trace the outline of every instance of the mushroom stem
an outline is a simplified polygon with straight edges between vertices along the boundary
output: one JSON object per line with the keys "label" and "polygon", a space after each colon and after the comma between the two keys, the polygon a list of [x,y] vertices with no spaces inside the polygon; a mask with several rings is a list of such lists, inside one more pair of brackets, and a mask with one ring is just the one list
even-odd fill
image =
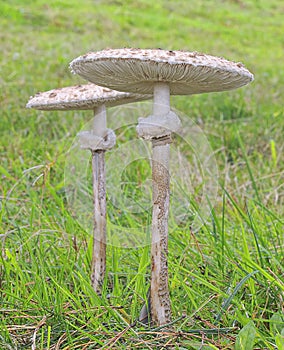
{"label": "mushroom stem", "polygon": [[106,106],[103,104],[94,109],[94,121],[93,123],[94,131],[97,136],[104,137],[106,133],[107,129],[106,114]]}
{"label": "mushroom stem", "polygon": [[[100,294],[102,289],[106,268],[106,182],[105,159],[105,150],[92,150],[92,171],[93,193],[93,219],[94,225],[93,230],[93,245],[91,269],[91,280],[92,286],[96,293]],[[93,125],[96,136],[105,137],[107,131],[106,124],[106,109],[105,105],[97,107],[94,111],[94,121]]]}
{"label": "mushroom stem", "polygon": [[153,98],[153,115],[160,116],[166,115],[170,110],[170,91],[169,86],[167,83],[163,83],[159,82],[154,85]]}
{"label": "mushroom stem", "polygon": [[[169,323],[171,315],[169,294],[168,285],[168,265],[167,261],[168,255],[168,224],[169,202],[169,186],[170,180],[169,169],[170,147],[170,143],[159,144],[156,139],[152,139],[153,152],[152,161],[153,200],[152,217],[152,235],[151,258],[151,285],[150,294],[151,316],[152,322],[158,325]],[[170,112],[170,95],[169,86],[164,83],[157,83],[154,87],[154,92],[153,115],[162,117]]]}

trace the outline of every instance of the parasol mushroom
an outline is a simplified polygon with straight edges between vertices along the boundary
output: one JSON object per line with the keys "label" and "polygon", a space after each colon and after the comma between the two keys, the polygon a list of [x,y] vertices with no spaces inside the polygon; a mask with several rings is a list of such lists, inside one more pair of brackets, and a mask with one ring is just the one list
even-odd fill
{"label": "parasol mushroom", "polygon": [[153,148],[152,165],[153,195],[152,224],[151,269],[150,303],[151,307],[151,320],[158,325],[169,323],[171,314],[168,284],[168,269],[167,265],[168,241],[169,182],[170,184],[169,165],[171,134],[181,127],[178,117],[170,109],[170,95],[186,95],[231,90],[247,84],[253,80],[253,75],[240,63],[235,63],[225,59],[195,52],[174,51],[142,49],[126,49],[109,49],[97,52],[90,52],[73,60],[70,65],[71,70],[86,79],[99,85],[122,91],[133,92],[143,94],[153,94],[153,114],[146,118],[140,118],[137,130],[140,137],[151,140]]}
{"label": "parasol mushroom", "polygon": [[148,99],[150,96],[116,91],[90,83],[89,84],[66,87],[38,93],[30,99],[26,106],[28,108],[34,108],[40,110],[94,110],[94,115],[93,130],[79,133],[80,143],[82,148],[91,150],[92,154],[92,166],[93,198],[94,210],[93,214],[94,228],[94,236],[91,269],[91,283],[96,293],[100,294],[106,270],[106,187],[105,164],[105,151],[112,148],[115,144],[116,140],[115,134],[111,129],[107,129],[106,122],[106,107],[109,107]]}

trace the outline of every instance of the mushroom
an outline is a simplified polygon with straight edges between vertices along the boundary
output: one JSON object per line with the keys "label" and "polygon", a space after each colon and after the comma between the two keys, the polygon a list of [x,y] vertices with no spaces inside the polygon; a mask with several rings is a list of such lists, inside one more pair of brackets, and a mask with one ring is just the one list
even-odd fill
{"label": "mushroom", "polygon": [[152,220],[151,273],[150,300],[150,314],[152,322],[158,325],[162,325],[170,322],[171,312],[168,285],[168,268],[167,264],[168,246],[168,221],[170,185],[169,164],[171,134],[181,127],[180,122],[176,114],[170,110],[170,95],[186,95],[231,90],[247,84],[253,80],[253,75],[240,63],[235,63],[225,59],[195,52],[169,51],[158,49],[109,49],[97,52],[90,52],[73,60],[70,65],[71,70],[86,79],[99,85],[122,91],[132,92],[144,94],[153,94],[153,114],[146,118],[140,118],[137,130],[139,136],[152,141],[153,150],[152,163],[153,197]]}
{"label": "mushroom", "polygon": [[111,129],[107,129],[106,122],[106,107],[129,103],[148,99],[150,96],[116,91],[89,83],[89,84],[66,87],[38,93],[30,99],[26,106],[28,108],[34,108],[40,110],[94,110],[94,115],[93,130],[79,133],[80,144],[83,149],[89,149],[92,154],[92,172],[94,213],[93,211],[94,235],[91,269],[91,280],[92,286],[97,294],[101,294],[101,291],[106,269],[106,187],[105,164],[105,151],[112,148],[115,144],[116,140],[115,134]]}

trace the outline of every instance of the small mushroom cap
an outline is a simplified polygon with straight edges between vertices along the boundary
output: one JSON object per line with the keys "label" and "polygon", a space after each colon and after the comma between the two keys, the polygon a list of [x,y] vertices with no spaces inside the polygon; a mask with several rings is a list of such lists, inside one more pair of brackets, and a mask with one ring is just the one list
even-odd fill
{"label": "small mushroom cap", "polygon": [[115,91],[104,87],[89,83],[90,84],[72,86],[68,87],[60,88],[38,93],[33,98],[32,96],[26,106],[28,108],[32,108],[40,110],[91,110],[103,104],[110,107],[114,106],[148,99],[151,96],[145,95],[140,95],[131,93]]}
{"label": "small mushroom cap", "polygon": [[196,52],[175,51],[171,51],[156,49],[152,50],[148,49],[133,49],[126,48],[122,49],[108,49],[101,51],[88,53],[73,60],[70,64],[71,71],[96,84],[118,90],[146,94],[152,94],[154,84],[158,82],[164,82],[169,84],[171,95],[186,95],[229,90],[240,87],[247,84],[253,80],[253,76],[242,64],[229,61],[223,58],[216,57]]}

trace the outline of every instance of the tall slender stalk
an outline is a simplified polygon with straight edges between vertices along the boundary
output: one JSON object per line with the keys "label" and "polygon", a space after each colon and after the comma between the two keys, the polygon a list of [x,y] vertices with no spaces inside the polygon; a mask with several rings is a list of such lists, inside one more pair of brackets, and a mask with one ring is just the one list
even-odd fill
{"label": "tall slender stalk", "polygon": [[[152,235],[151,258],[151,287],[150,291],[151,309],[151,318],[154,323],[158,325],[164,324],[170,322],[171,312],[168,285],[168,224],[169,202],[169,190],[170,178],[169,171],[170,143],[159,144],[158,140],[152,139],[153,153],[152,164],[153,197],[152,220]],[[162,117],[170,112],[170,97],[169,88],[167,84],[156,83],[154,91],[153,115]]]}
{"label": "tall slender stalk", "polygon": [[[92,169],[93,191],[93,245],[91,269],[91,281],[93,289],[100,295],[101,291],[105,275],[106,267],[106,183],[105,160],[105,150],[92,150]],[[95,136],[105,137],[107,131],[106,124],[106,107],[103,105],[94,109],[94,124],[93,124]]]}

